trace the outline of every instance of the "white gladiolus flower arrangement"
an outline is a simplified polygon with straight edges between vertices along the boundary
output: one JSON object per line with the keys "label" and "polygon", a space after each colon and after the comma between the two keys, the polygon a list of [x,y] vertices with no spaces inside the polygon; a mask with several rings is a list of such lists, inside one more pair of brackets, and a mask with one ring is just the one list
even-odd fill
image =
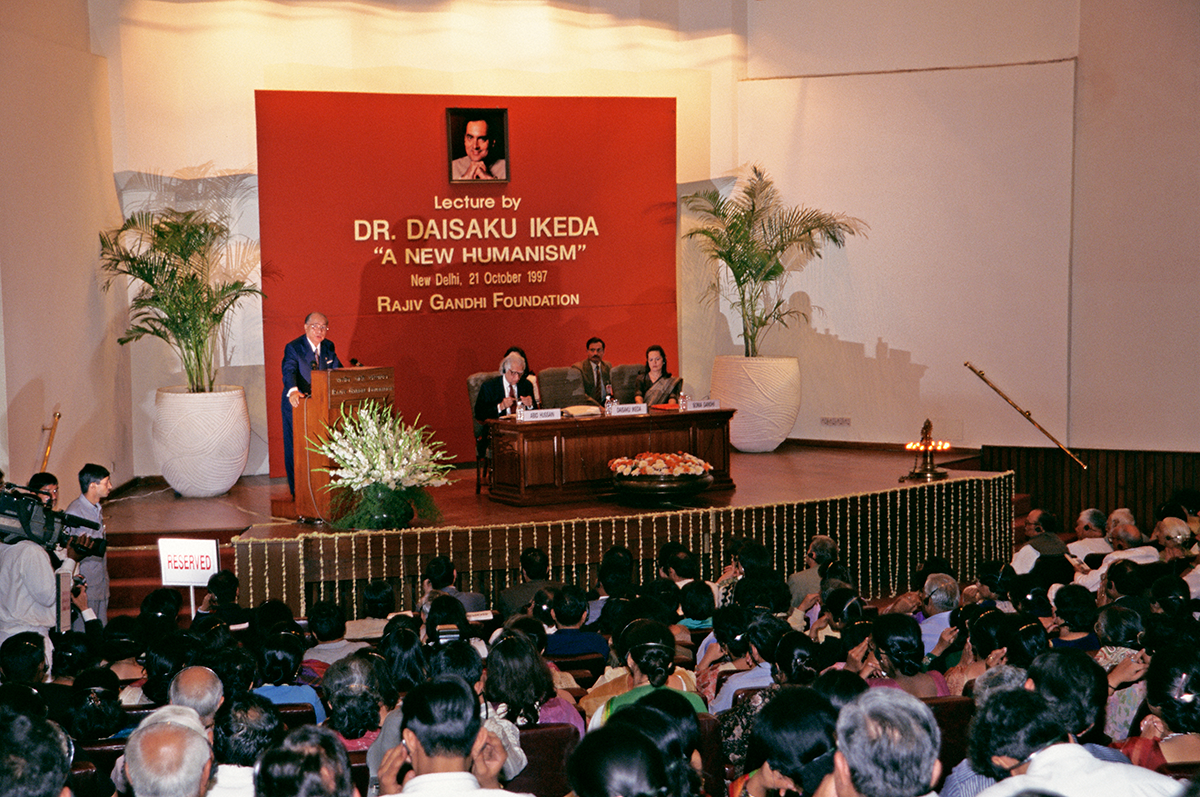
{"label": "white gladiolus flower arrangement", "polygon": [[327,427],[324,441],[310,441],[310,450],[329,457],[336,465],[325,470],[331,475],[330,489],[340,491],[341,509],[351,508],[334,524],[342,527],[365,528],[405,528],[413,517],[413,510],[423,518],[436,519],[441,515],[425,488],[446,484],[452,456],[443,451],[443,444],[433,439],[433,432],[426,426],[407,425],[385,405],[369,399],[348,412],[344,406],[336,427]]}

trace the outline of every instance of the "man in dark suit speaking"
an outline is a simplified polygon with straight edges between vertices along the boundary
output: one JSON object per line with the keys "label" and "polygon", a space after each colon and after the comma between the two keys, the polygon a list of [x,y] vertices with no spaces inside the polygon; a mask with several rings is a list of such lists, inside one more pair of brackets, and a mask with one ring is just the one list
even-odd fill
{"label": "man in dark suit speaking", "polygon": [[283,425],[285,463],[290,492],[295,496],[295,481],[293,447],[293,409],[299,406],[301,396],[311,394],[311,371],[316,370],[326,370],[343,367],[332,341],[327,340],[328,320],[322,313],[312,312],[306,318],[304,324],[305,334],[288,343],[285,348],[282,365],[284,391],[281,405]]}

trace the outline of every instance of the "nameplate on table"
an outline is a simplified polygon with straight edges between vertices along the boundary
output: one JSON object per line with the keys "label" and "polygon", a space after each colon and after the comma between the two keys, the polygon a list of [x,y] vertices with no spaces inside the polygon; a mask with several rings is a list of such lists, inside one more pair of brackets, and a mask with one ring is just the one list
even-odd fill
{"label": "nameplate on table", "polygon": [[720,409],[720,401],[715,399],[695,400],[689,399],[687,406],[686,411],[713,410]]}
{"label": "nameplate on table", "polygon": [[533,421],[556,420],[561,419],[563,411],[559,408],[551,409],[528,409],[523,413],[523,421]]}
{"label": "nameplate on table", "polygon": [[635,403],[633,404],[615,404],[610,407],[609,414],[613,416],[632,415],[643,415],[648,413],[649,409],[649,405],[642,403]]}

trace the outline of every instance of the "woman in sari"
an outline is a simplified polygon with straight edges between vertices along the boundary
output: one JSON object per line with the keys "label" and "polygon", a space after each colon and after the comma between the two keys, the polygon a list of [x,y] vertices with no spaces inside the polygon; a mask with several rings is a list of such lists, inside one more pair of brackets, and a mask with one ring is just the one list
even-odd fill
{"label": "woman in sari", "polygon": [[641,376],[636,383],[634,399],[636,403],[659,404],[676,404],[682,387],[682,378],[672,376],[668,370],[666,356],[662,346],[652,345],[646,350],[646,373]]}

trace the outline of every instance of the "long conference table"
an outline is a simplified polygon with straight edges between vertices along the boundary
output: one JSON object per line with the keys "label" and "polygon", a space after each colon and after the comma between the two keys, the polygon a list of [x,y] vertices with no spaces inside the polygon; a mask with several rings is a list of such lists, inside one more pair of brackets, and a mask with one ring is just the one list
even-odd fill
{"label": "long conference table", "polygon": [[681,412],[652,410],[645,415],[566,417],[554,420],[520,421],[510,418],[489,421],[493,459],[488,493],[492,500],[518,507],[582,501],[609,496],[615,493],[608,461],[645,452],[667,453],[688,452],[710,463],[714,480],[709,490],[735,489],[730,473],[729,423],[736,409],[718,409]]}

